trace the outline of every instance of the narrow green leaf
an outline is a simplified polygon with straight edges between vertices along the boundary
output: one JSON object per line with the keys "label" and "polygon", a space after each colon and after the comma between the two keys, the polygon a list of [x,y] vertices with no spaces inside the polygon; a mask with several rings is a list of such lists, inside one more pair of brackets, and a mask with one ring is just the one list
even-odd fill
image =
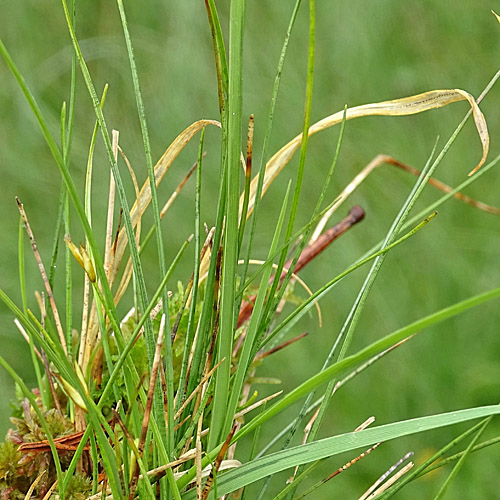
{"label": "narrow green leaf", "polygon": [[493,418],[492,416],[484,421],[481,426],[458,461],[435,497],[435,500],[441,500],[444,496],[451,483],[458,473],[465,462],[466,458],[468,457],[476,443],[486,428]]}
{"label": "narrow green leaf", "polygon": [[[236,372],[234,378],[229,401],[227,405],[226,418],[225,427],[232,424],[238,403],[241,398],[241,392],[247,376],[248,370],[253,360],[253,354],[255,350],[255,345],[260,343],[259,333],[261,338],[265,332],[259,332],[258,328],[262,318],[261,318],[268,289],[268,285],[272,271],[272,267],[269,263],[263,273],[249,325],[245,337]],[[274,253],[279,241],[287,207],[290,190],[290,182],[289,184],[282,205],[269,251],[270,254]]]}
{"label": "narrow green leaf", "polygon": [[205,4],[213,41],[215,62],[218,86],[219,106],[222,124],[225,120],[225,113],[227,105],[228,89],[228,70],[224,40],[217,10],[214,0],[205,0]]}
{"label": "narrow green leaf", "polygon": [[[248,242],[247,253],[241,280],[241,284],[236,297],[239,303],[241,303],[242,297],[242,293],[249,282],[245,282],[248,270],[248,265],[253,246],[253,240],[257,224],[262,192],[264,176],[263,173],[269,156],[269,150],[274,121],[274,117],[282,75],[284,64],[289,42],[297,17],[298,11],[302,0],[296,0],[285,36],[280,54],[273,86],[262,150],[259,170],[262,174],[259,174],[255,198],[252,222]],[[290,243],[285,242],[284,248]],[[281,247],[278,251],[282,251]]]}
{"label": "narrow green leaf", "polygon": [[225,225],[223,243],[223,265],[221,295],[220,327],[218,335],[217,361],[225,360],[215,374],[216,383],[210,425],[209,448],[213,448],[221,438],[229,433],[230,426],[223,427],[225,422],[227,401],[229,396],[230,362],[232,350],[232,344],[235,328],[235,292],[238,246],[238,214],[241,143],[242,105],[242,60],[244,24],[246,5],[246,0],[234,0],[230,5],[229,56],[229,88],[227,114],[227,159],[226,180],[227,184],[226,195]]}
{"label": "narrow green leaf", "polygon": [[[486,416],[500,414],[500,405],[495,405],[472,408],[396,422],[355,432],[346,433],[298,446],[263,457],[219,476],[218,485],[219,495],[224,495],[268,476],[292,467],[361,448],[365,448],[379,442],[385,442],[393,439],[447,426]],[[190,500],[195,497],[190,493],[185,496],[186,500]]]}
{"label": "narrow green leaf", "polygon": [[479,294],[440,310],[416,321],[377,341],[355,354],[347,357],[315,375],[292,391],[280,401],[244,426],[235,436],[235,440],[243,436],[268,419],[281,411],[325,382],[366,360],[385,349],[411,335],[416,334],[428,327],[438,323],[495,298],[500,297],[500,286],[490,291]]}
{"label": "narrow green leaf", "polygon": [[[324,383],[345,372],[409,336],[421,333],[422,330],[495,298],[500,297],[500,286],[490,291],[479,294],[447,307],[414,322],[375,342],[353,355],[347,357],[315,375],[290,392],[281,400],[260,414],[245,425],[234,435],[233,443],[252,431]],[[179,486],[183,487],[191,480],[195,471],[191,468],[189,472],[179,480]],[[213,458],[218,453],[218,447],[208,453]]]}
{"label": "narrow green leaf", "polygon": [[[156,187],[156,183],[146,116],[130,34],[122,0],[117,0],[118,7],[127,48],[140,124],[151,191],[151,200],[156,231],[160,275],[164,276],[167,272],[161,225],[160,209]],[[168,432],[165,426],[163,396],[159,383],[155,388],[154,401],[154,414],[161,431],[161,435],[167,450],[167,454],[171,457],[174,446],[174,432]],[[173,403],[174,399],[172,351],[171,342],[165,342],[165,358],[167,394],[166,393],[168,429],[174,429],[173,413],[174,415]],[[167,292],[164,288],[162,294],[163,313],[165,314],[167,331],[170,331],[170,323]],[[141,309],[145,308],[147,301],[147,297],[145,293],[145,285],[138,284],[143,288],[142,294],[143,298]],[[172,490],[176,488],[172,473],[171,470],[167,473]],[[150,370],[154,359],[149,352]],[[130,245],[134,245],[133,241],[129,239]],[[177,491],[176,497],[180,497]]]}
{"label": "narrow green leaf", "polygon": [[186,337],[183,357],[176,398],[177,402],[176,413],[184,399],[186,377],[189,358],[191,351],[195,331],[194,327],[195,315],[198,300],[199,284],[201,243],[200,239],[201,229],[201,195],[202,173],[203,151],[205,129],[201,130],[198,154],[196,177],[195,204],[194,239],[194,261],[193,282],[191,296],[191,300],[186,331]]}

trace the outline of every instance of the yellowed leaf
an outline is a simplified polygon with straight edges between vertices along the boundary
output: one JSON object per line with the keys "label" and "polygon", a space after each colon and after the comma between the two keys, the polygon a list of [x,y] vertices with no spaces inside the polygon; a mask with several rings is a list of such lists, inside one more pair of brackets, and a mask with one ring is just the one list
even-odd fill
{"label": "yellowed leaf", "polygon": [[[157,187],[176,158],[183,149],[198,132],[205,127],[210,126],[215,126],[220,128],[220,123],[215,120],[199,120],[189,126],[177,136],[175,140],[170,144],[165,152],[154,167],[155,181]],[[133,226],[136,227],[140,219],[151,201],[151,186],[148,178],[141,189],[139,195],[132,207],[130,214]],[[121,228],[117,241],[115,255],[111,276],[115,276],[120,265],[126,247],[128,243],[125,228]]]}
{"label": "yellowed leaf", "polygon": [[[346,120],[370,116],[401,116],[415,114],[445,106],[454,102],[466,100],[470,104],[477,131],[482,144],[482,156],[479,162],[469,175],[478,170],[485,161],[489,150],[489,136],[486,121],[474,98],[468,92],[458,89],[449,89],[445,90],[435,90],[404,98],[362,105],[346,109]],[[266,164],[262,195],[266,192],[273,181],[290,160],[300,146],[302,139],[301,133],[281,148]],[[342,122],[344,114],[344,109],[315,123],[309,129],[309,136]],[[253,211],[258,180],[258,173],[252,181],[250,191],[250,199],[248,211],[248,216]],[[243,203],[243,194],[240,198],[240,210]]]}

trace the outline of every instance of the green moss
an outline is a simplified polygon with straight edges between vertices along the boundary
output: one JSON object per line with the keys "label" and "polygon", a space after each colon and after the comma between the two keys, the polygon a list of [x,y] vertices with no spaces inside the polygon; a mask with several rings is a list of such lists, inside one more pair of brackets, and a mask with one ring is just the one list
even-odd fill
{"label": "green moss", "polygon": [[21,458],[21,454],[18,450],[18,447],[12,441],[8,440],[0,444],[0,482],[4,482],[8,483],[16,479],[20,474],[20,470],[22,473],[22,467],[18,464]]}
{"label": "green moss", "polygon": [[[83,500],[90,495],[92,491],[91,480],[87,477],[77,472],[75,472],[69,481],[67,488],[65,492],[65,500]],[[58,490],[56,489],[54,494],[49,498],[55,499],[58,494]]]}

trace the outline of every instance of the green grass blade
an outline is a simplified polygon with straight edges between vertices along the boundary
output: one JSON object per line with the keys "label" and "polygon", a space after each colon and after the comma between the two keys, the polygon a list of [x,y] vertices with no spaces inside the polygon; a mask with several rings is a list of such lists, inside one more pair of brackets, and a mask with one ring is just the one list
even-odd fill
{"label": "green grass blade", "polygon": [[[267,258],[257,270],[251,274],[249,278],[247,278],[243,285],[240,285],[236,294],[236,298],[240,300],[242,299],[244,291],[252,284],[262,271],[262,267],[270,263],[286,248],[299,238],[307,234],[313,226],[336,202],[338,200],[333,200],[323,209],[307,223],[293,234],[290,238],[279,245],[274,254]],[[247,255],[247,261],[245,261],[245,266],[251,257]]]}
{"label": "green grass blade", "polygon": [[[261,322],[264,305],[268,290],[268,285],[272,270],[272,266],[269,264],[263,273],[261,280],[254,307],[247,330],[237,368],[234,378],[231,392],[229,402],[227,406],[225,428],[232,424],[238,403],[241,398],[241,392],[250,366],[253,360],[253,354],[255,350],[255,345],[260,343],[260,338],[265,332],[259,331],[259,325]],[[279,215],[269,253],[274,253],[278,243],[281,234],[290,192],[290,183],[289,183]]]}
{"label": "green grass blade", "polygon": [[[248,270],[248,265],[253,245],[253,239],[255,234],[260,206],[264,176],[264,170],[269,157],[269,150],[274,121],[274,117],[282,75],[286,55],[290,38],[296,21],[299,8],[302,0],[296,0],[285,36],[281,50],[273,86],[265,133],[263,143],[259,171],[259,177],[256,191],[252,222],[248,241],[247,254],[241,280],[242,286],[245,282]],[[246,286],[245,283],[245,287],[240,286],[237,297],[241,304],[242,294]]]}
{"label": "green grass blade", "polygon": [[[453,144],[469,118],[473,114],[470,109],[463,119],[456,128],[432,164],[430,165],[434,150],[429,159],[412,191],[392,225],[381,247],[388,244],[396,238],[398,233],[403,227],[406,220],[411,210],[431,177]],[[381,255],[374,263],[364,283],[339,336],[342,336],[345,330],[347,330],[340,354],[338,359],[342,359],[345,355],[351,343],[354,332],[365,302],[382,264],[386,256]],[[498,71],[484,90],[480,99],[482,99],[494,84],[500,75]],[[426,207],[427,213],[431,208]]]}
{"label": "green grass blade", "polygon": [[[409,336],[418,334],[428,327],[455,316],[490,300],[500,297],[500,287],[492,290],[476,295],[431,314],[412,323],[384,337],[368,346],[357,353],[337,362],[321,372],[315,375],[297,387],[268,409],[264,411],[241,428],[234,436],[233,442],[240,439],[323,384],[342,374],[374,356]],[[184,487],[193,477],[195,470],[191,470],[179,480],[179,486]],[[213,459],[216,455],[218,448],[210,451],[209,456]]]}
{"label": "green grass blade", "polygon": [[[24,230],[22,218],[20,217],[19,221],[18,244],[18,259],[19,277],[22,305],[24,316],[27,312],[26,282],[25,269],[24,246]],[[33,336],[31,331],[29,328],[27,332],[29,339],[29,346],[32,363],[35,373],[43,404],[45,408],[49,408],[50,395],[43,389],[44,387],[39,363],[36,356]]]}
{"label": "green grass blade", "polygon": [[[66,141],[64,151],[64,159],[68,162],[70,157],[73,141],[74,121],[76,97],[76,54],[74,50],[72,50],[70,83],[70,92],[67,116],[67,125],[65,133]],[[72,17],[73,25],[75,25],[76,15],[76,0],[71,1],[72,11],[71,15]]]}
{"label": "green grass blade", "polygon": [[225,48],[217,10],[213,0],[207,0],[205,3],[213,40],[218,83],[219,105],[221,116],[222,133],[219,184],[215,229],[212,244],[213,250],[211,254],[207,279],[205,285],[205,294],[199,321],[197,340],[194,350],[187,390],[189,394],[196,386],[203,368],[202,360],[214,320],[212,305],[214,300],[213,291],[218,251],[221,239],[224,219],[226,210],[227,186],[227,154],[228,148],[227,125],[228,71]]}
{"label": "green grass blade", "polygon": [[[435,211],[438,207],[454,196],[457,192],[462,191],[471,184],[475,182],[497,164],[500,160],[500,154],[496,158],[476,172],[473,176],[468,177],[457,187],[444,195],[435,202],[429,205],[414,216],[411,219],[407,220],[402,229],[406,229],[415,223],[431,211]],[[496,83],[500,76],[500,70],[498,70],[489,82],[477,100],[479,104],[485,96],[486,96]],[[454,139],[462,129],[468,119],[473,114],[470,109],[449,140],[448,143]],[[382,243],[380,242],[367,252],[367,254],[379,248]],[[447,153],[443,149],[442,153]]]}
{"label": "green grass blade", "polygon": [[[108,158],[116,184],[116,188],[123,211],[123,217],[131,255],[141,308],[141,313],[147,303],[147,297],[141,263],[138,254],[138,250],[135,244],[134,233],[130,216],[130,211],[121,176],[114,158],[111,141],[107,128],[98,97],[87,66],[82,54],[70,17],[66,0],[62,0],[62,4],[70,36],[75,50],[82,74],[92,101],[95,113],[98,121],[105,146]],[[116,310],[113,303],[113,298],[103,270],[103,274],[101,279],[104,290],[104,295],[106,299],[106,307],[108,314],[116,314]],[[152,327],[149,319],[145,324],[145,336],[148,353],[148,357],[152,360],[154,351],[154,341]],[[101,269],[96,269],[100,278]],[[121,335],[121,331],[119,328],[116,335]],[[89,234],[89,242],[92,243],[92,241]],[[97,248],[91,248],[96,253]],[[118,324],[117,317],[114,322]],[[86,226],[89,222],[85,219]]]}
{"label": "green grass blade", "polygon": [[454,196],[458,192],[462,191],[471,184],[477,181],[477,180],[500,162],[500,154],[490,162],[484,166],[478,171],[473,176],[469,177],[455,188],[418,213],[413,217],[407,221],[403,228],[403,229],[414,223],[418,220],[421,219],[421,215],[426,213],[431,210],[433,211],[440,207],[444,203]]}
{"label": "green grass blade", "polygon": [[435,497],[435,500],[441,500],[444,496],[451,483],[458,473],[468,457],[476,443],[486,428],[493,418],[494,417],[489,417],[481,426],[458,461]]}
{"label": "green grass blade", "polygon": [[435,212],[410,231],[400,238],[384,248],[360,261],[356,263],[328,282],[311,295],[281,322],[264,340],[262,345],[266,344],[271,340],[284,328],[295,324],[313,305],[315,300],[319,300],[335,286],[339,282],[346,276],[368,262],[389,251],[417,233],[421,229],[435,217]]}
{"label": "green grass blade", "polygon": [[242,118],[242,60],[244,24],[246,5],[246,0],[234,0],[230,5],[229,62],[229,88],[227,114],[227,166],[226,173],[227,185],[226,194],[227,198],[225,214],[225,224],[223,244],[223,269],[221,295],[220,327],[218,335],[217,361],[225,358],[225,362],[220,366],[215,375],[216,384],[210,425],[209,448],[213,448],[223,436],[228,435],[230,427],[223,427],[226,414],[226,407],[229,395],[230,363],[235,322],[235,292],[238,246],[238,205]]}
{"label": "green grass blade", "polygon": [[[383,253],[376,258],[363,284],[352,308],[339,336],[341,338],[346,329],[345,336],[338,359],[343,359],[352,342],[355,328],[358,322],[365,303],[383,263],[388,253]],[[432,164],[431,162],[434,155],[435,146],[422,172],[406,200],[392,224],[382,244],[382,248],[391,245],[396,239],[402,227],[410,212],[426,185],[429,178],[439,163],[438,159]],[[326,366],[329,360],[325,361]],[[441,159],[444,156],[440,155]]]}
{"label": "green grass blade", "polygon": [[[148,314],[144,314],[148,301],[142,267],[137,248],[128,204],[125,191],[119,170],[114,158],[110,139],[104,118],[91,77],[84,59],[69,16],[66,0],[62,0],[63,9],[70,35],[85,82],[93,103],[95,113],[98,121],[116,186],[120,202],[123,209],[123,216],[134,272],[134,282],[137,286],[139,306],[138,310],[145,319],[144,325],[145,331],[144,337],[148,355],[149,367],[153,362],[155,347],[155,342],[151,319]],[[123,349],[123,336],[121,332],[111,291],[102,266],[102,260],[94,255],[97,265],[96,271],[101,279],[105,298],[106,310],[114,329],[118,344]],[[129,377],[130,373],[125,371],[126,381],[129,393],[132,389]],[[97,250],[91,239],[93,236],[89,228],[89,240],[93,251]],[[163,451],[162,442],[154,443]],[[173,477],[169,470],[167,474],[171,481]],[[89,227],[88,222],[85,218],[85,228]],[[112,461],[106,466],[113,467]],[[156,421],[150,422],[154,426]],[[118,473],[113,469],[113,474]],[[175,484],[173,488],[175,494]],[[164,440],[163,436],[160,441]]]}
{"label": "green grass blade", "polygon": [[406,475],[399,481],[388,489],[384,494],[380,496],[379,500],[386,500],[391,497],[411,481],[429,472],[435,468],[442,466],[445,462],[445,460],[439,460],[436,464],[436,460],[440,458],[449,450],[458,444],[472,434],[481,428],[481,427],[487,419],[485,419],[461,434],[443,447],[437,452],[423,463]]}
{"label": "green grass blade", "polygon": [[[244,465],[219,477],[218,487],[220,495],[227,494],[272,474],[282,471],[300,464],[304,464],[360,448],[365,448],[374,444],[455,424],[487,416],[500,414],[500,405],[495,405],[472,408],[396,422],[355,432],[346,433],[298,446],[272,454]],[[186,494],[186,500],[194,498],[193,494]]]}
{"label": "green grass blade", "polygon": [[76,188],[60,152],[48,128],[48,126],[34,98],[30,92],[21,74],[11,58],[2,41],[0,39],[0,51],[16,80],[36,118],[47,144],[63,178],[87,238],[93,254],[95,270],[100,279],[105,293],[107,310],[108,314],[115,319],[115,323],[119,323],[111,292],[108,285],[105,275],[102,259],[98,250],[98,245],[85,214],[84,208],[78,196]]}
{"label": "green grass blade", "polygon": [[[285,240],[289,240],[293,232],[302,187],[304,171],[309,139],[308,131],[311,123],[311,114],[314,72],[315,46],[315,0],[309,0],[309,38],[307,71],[304,114],[302,137],[300,147],[299,164],[295,182],[295,186],[288,223]],[[282,253],[276,271],[269,295],[274,298],[277,295],[274,301],[270,301],[266,309],[267,323],[268,325],[291,277],[292,271],[301,251],[305,244],[305,240],[299,246],[297,250],[293,261],[282,283],[278,294],[275,293],[281,281],[281,275],[286,258],[288,249],[286,246]]]}
{"label": "green grass blade", "polygon": [[[298,245],[291,263],[281,285],[279,291],[275,295],[274,302],[270,301],[266,310],[268,317],[263,329],[267,330],[274,316],[274,313],[282,300],[284,294],[298,260],[308,241],[312,228],[312,224],[310,224],[303,234],[303,239]],[[328,172],[321,192],[316,204],[310,223],[318,217],[320,209],[332,179],[339,155],[345,128],[346,118],[346,105],[337,142],[336,150],[330,168]],[[276,335],[276,332],[271,333],[275,343],[279,342],[279,339],[285,335],[286,330],[283,330],[280,335]],[[275,283],[279,283],[276,280],[277,274],[276,272]],[[307,401],[306,407],[310,404]],[[256,345],[256,349],[261,347]]]}
{"label": "green grass blade", "polygon": [[[443,459],[434,464],[432,464],[425,470],[421,472],[418,476],[419,477],[451,463],[460,459],[464,455],[466,451],[463,451],[450,456]],[[485,441],[484,441],[476,445],[471,449],[471,453],[475,452],[490,446],[500,443],[500,437],[496,437]],[[482,423],[478,424],[481,425]]]}
{"label": "green grass blade", "polygon": [[194,240],[194,262],[193,283],[191,295],[191,302],[189,312],[184,352],[179,380],[177,395],[177,404],[176,413],[184,399],[186,376],[187,372],[189,356],[194,338],[195,316],[198,298],[199,286],[200,261],[201,243],[200,239],[201,229],[201,196],[202,174],[203,152],[205,129],[201,131],[198,153],[198,157],[196,177],[195,202]]}
{"label": "green grass blade", "polygon": [[246,434],[258,426],[319,386],[359,364],[411,335],[420,333],[422,330],[495,298],[500,297],[500,287],[492,290],[476,295],[431,314],[412,323],[384,337],[358,352],[339,361],[312,377],[285,396],[282,400],[274,405],[243,427],[235,436],[235,440]]}
{"label": "green grass blade", "polygon": [[[151,152],[151,148],[144,106],[130,34],[122,0],[117,0],[121,21],[126,43],[139,118],[143,140],[147,168],[151,191],[151,200],[156,231],[160,275],[164,276],[167,272],[161,224],[160,210],[156,186],[154,169]],[[165,342],[165,359],[167,386],[168,428],[172,430],[174,426],[173,417],[173,402],[174,398],[172,352],[171,342]],[[159,383],[155,391],[154,408],[157,421],[163,432],[168,455],[171,455],[174,445],[174,433],[166,431],[164,418],[160,418],[164,412],[163,399]],[[167,331],[170,331],[170,322],[168,304],[168,295],[165,288],[162,294],[163,309],[166,319]],[[148,300],[144,300],[143,307]],[[152,367],[152,358],[150,365]]]}
{"label": "green grass blade", "polygon": [[[73,341],[72,314],[73,309],[72,300],[72,257],[69,248],[65,246],[65,281],[66,303],[66,343],[68,351],[68,356],[71,360],[73,356]],[[60,210],[62,210],[62,217],[64,225],[64,230],[65,234],[70,234],[70,230],[69,199],[67,190],[63,182],[61,189],[61,199]],[[66,136],[66,104],[64,101],[61,112],[61,136],[62,156],[67,168],[69,168],[68,139]],[[51,273],[55,268],[55,263],[57,255],[57,249],[59,242],[59,231],[57,228],[55,237],[58,240],[54,242],[53,265],[50,271]]]}
{"label": "green grass blade", "polygon": [[[376,278],[387,255],[387,251],[377,256],[363,284],[347,319],[342,328],[337,340],[334,344],[330,353],[323,365],[323,369],[328,365],[336,347],[338,341],[342,338],[344,338],[338,360],[342,360],[345,356],[348,349],[352,342],[354,332],[362,310]],[[386,236],[382,245],[382,249],[391,245],[395,240],[410,211],[421,193],[431,173],[431,161],[434,154],[434,148],[427,163],[409,195],[392,224]],[[310,432],[307,437],[307,441],[314,441],[318,433],[328,406],[332,396],[335,380],[331,380],[327,386],[323,398],[317,417],[314,422]],[[310,394],[306,400],[301,410],[301,415],[305,415],[305,410],[309,405],[314,395]],[[290,495],[293,496],[295,489]],[[299,474],[301,470],[299,467]]]}
{"label": "green grass blade", "polygon": [[[315,461],[314,463],[306,468],[304,468],[300,474],[295,475],[293,481],[289,482],[273,500],[282,500],[288,495],[293,493],[303,480],[307,479],[311,473],[314,469],[322,461]],[[316,489],[323,484],[323,480],[318,482],[306,491],[304,495],[298,498],[302,498]]]}
{"label": "green grass blade", "polygon": [[213,313],[214,293],[214,289],[218,249],[220,245],[225,210],[226,198],[225,164],[221,161],[221,167],[216,220],[215,229],[212,244],[213,249],[210,260],[207,279],[205,285],[205,290],[201,313],[199,321],[197,341],[195,347],[188,385],[187,393],[190,393],[196,386],[203,368],[202,358],[205,353],[206,346],[214,319]]}
{"label": "green grass blade", "polygon": [[217,79],[218,87],[219,107],[222,124],[225,120],[225,112],[227,104],[228,92],[228,70],[225,47],[222,31],[218,14],[214,0],[205,0],[205,4],[213,42]]}
{"label": "green grass blade", "polygon": [[113,371],[110,375],[109,379],[103,390],[98,406],[101,407],[119,375],[124,364],[128,359],[129,354],[141,329],[149,317],[151,311],[158,302],[159,299],[172,274],[176,268],[190,241],[188,238],[184,243],[179,250],[176,256],[173,260],[167,272],[148,305],[141,316],[131,335],[129,340],[122,350],[118,359],[114,365]]}
{"label": "green grass blade", "polygon": [[37,415],[40,421],[40,423],[47,438],[54,462],[59,483],[62,483],[63,475],[61,465],[58,454],[50,428],[39,407],[33,392],[28,389],[23,380],[12,368],[2,356],[0,356],[0,363],[16,383],[21,389],[24,395],[29,401],[31,406]]}
{"label": "green grass blade", "polygon": [[[247,462],[252,462],[256,457],[256,450],[258,445],[260,434],[261,427],[260,427],[255,430],[252,440],[252,444]],[[241,498],[240,500],[245,500],[246,492],[245,488],[242,493]],[[262,408],[262,411],[265,410],[266,404],[265,402]],[[259,500],[261,499],[256,499]]]}

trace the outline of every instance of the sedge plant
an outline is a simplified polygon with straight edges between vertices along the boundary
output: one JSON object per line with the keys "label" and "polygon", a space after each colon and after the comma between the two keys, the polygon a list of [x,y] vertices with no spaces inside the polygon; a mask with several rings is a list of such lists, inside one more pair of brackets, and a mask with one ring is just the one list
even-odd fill
{"label": "sedge plant", "polygon": [[[27,340],[38,385],[32,390],[1,355],[0,364],[14,378],[19,396],[10,431],[0,449],[0,493],[3,498],[131,498],[198,499],[239,497],[250,498],[316,498],[320,487],[377,450],[381,442],[471,420],[483,418],[412,473],[409,453],[367,488],[361,499],[387,497],[437,465],[433,461],[471,435],[467,449],[442,462],[456,465],[435,498],[441,498],[465,460],[475,451],[496,443],[498,439],[480,442],[482,432],[500,410],[495,401],[487,405],[373,426],[373,420],[353,423],[351,432],[318,436],[332,397],[340,387],[427,328],[500,296],[500,287],[463,299],[445,308],[429,313],[353,353],[351,348],[358,321],[387,254],[398,245],[408,245],[436,216],[438,207],[453,197],[498,216],[500,211],[460,192],[500,162],[500,156],[486,164],[490,143],[487,122],[478,105],[500,76],[497,72],[478,99],[459,89],[435,90],[399,99],[345,108],[313,124],[311,118],[316,50],[315,1],[295,1],[279,58],[266,122],[256,127],[252,115],[247,124],[242,112],[246,0],[231,1],[228,26],[223,26],[214,0],[206,0],[204,7],[212,39],[219,117],[200,119],[181,131],[155,164],[125,2],[117,0],[142,138],[147,178],[140,181],[117,131],[109,129],[106,120],[107,86],[99,93],[82,51],[75,23],[77,4],[61,0],[73,52],[70,100],[60,108],[60,138],[56,138],[7,48],[0,41],[0,51],[38,123],[63,180],[51,255],[37,248],[36,229],[30,222],[29,205],[18,199],[21,303],[17,304],[1,289],[0,297],[16,319],[12,325]],[[333,199],[327,199],[349,120],[373,115],[408,116],[457,102],[466,101],[471,109],[442,148],[436,145],[421,171],[389,156],[378,156]],[[360,206],[351,207],[348,215],[325,230],[329,220],[370,173],[385,163],[413,174],[416,182],[381,242],[312,292],[297,273],[346,231],[356,231],[366,214]],[[321,301],[339,284],[360,268],[370,268],[344,323],[318,371],[292,390],[263,396],[255,388],[260,368],[278,351],[308,338],[296,331],[299,319],[316,307],[321,318]],[[274,119],[288,47],[298,15],[308,16],[308,44],[302,131],[273,155],[270,150]],[[471,115],[483,150],[469,177],[456,189],[441,183],[433,175]],[[320,197],[311,205],[300,197],[307,174],[309,136],[338,124],[338,139]],[[79,71],[95,113],[84,182],[81,187],[70,167],[75,121],[76,80]],[[193,229],[171,260],[167,259],[168,229],[162,220],[187,182],[195,183]],[[286,186],[279,213],[267,214],[275,228],[263,259],[254,258],[254,242],[265,214],[260,201],[297,152],[297,171]],[[98,232],[93,211],[95,146],[101,140],[110,174],[104,235]],[[192,168],[164,201],[158,188],[187,143],[198,141]],[[39,311],[29,309],[24,266],[26,246],[30,247],[42,278],[43,290],[36,291]],[[353,457],[317,483],[303,483],[325,459],[345,452]],[[218,155],[218,193],[209,198],[203,191],[205,154]],[[440,199],[410,218],[415,203],[428,184],[444,192]],[[259,432],[285,411],[291,422],[268,443],[262,443]],[[173,281],[178,264],[192,255],[192,272],[182,283]],[[144,250],[156,245],[157,261],[152,276],[144,265]],[[205,151],[205,133],[216,131],[220,138],[219,151]],[[254,156],[254,135],[262,136],[262,151]],[[63,259],[63,280],[57,280],[55,263]],[[206,205],[217,207],[212,222],[205,215]],[[300,227],[298,213],[310,213],[308,222]],[[300,428],[302,444],[291,441]],[[288,483],[277,473],[289,471]],[[81,243],[71,235],[83,233]]]}

